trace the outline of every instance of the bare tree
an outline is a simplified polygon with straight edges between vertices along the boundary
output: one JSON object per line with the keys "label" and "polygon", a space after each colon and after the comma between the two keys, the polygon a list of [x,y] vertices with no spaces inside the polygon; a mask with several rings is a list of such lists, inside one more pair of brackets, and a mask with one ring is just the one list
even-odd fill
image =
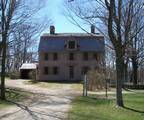
{"label": "bare tree", "polygon": [[132,51],[131,59],[133,70],[133,83],[135,86],[138,82],[138,70],[144,59],[144,35],[143,37],[144,31],[144,13],[143,15],[144,7],[143,9],[144,5],[139,4],[135,3],[134,5],[133,3],[133,12],[134,10],[133,15],[134,13],[133,17],[134,16],[133,20],[134,19],[131,27],[131,29],[132,27],[130,36],[131,42],[131,50],[132,48],[131,52]]}
{"label": "bare tree", "polygon": [[[40,34],[47,26],[46,24],[41,25],[41,23],[37,24],[22,24],[18,26],[16,30],[13,30],[15,31],[11,33],[11,41],[9,41],[9,47],[8,45],[9,49],[9,58],[8,62],[11,62],[11,65],[10,63],[6,65],[9,67],[10,64],[11,68],[10,70],[10,68],[6,70],[12,71],[15,70],[13,71],[18,71],[21,65],[26,62],[30,62],[34,61],[33,59],[35,58],[32,58],[36,55],[37,51],[37,41],[38,37]],[[42,23],[44,23],[43,21]]]}
{"label": "bare tree", "polygon": [[7,42],[8,34],[10,27],[10,25],[14,11],[14,10],[16,7],[16,1],[14,0],[7,1],[3,0],[1,0],[0,6],[1,14],[1,32],[2,36],[1,49],[0,54],[2,50],[2,64],[1,79],[1,99],[5,100],[5,70],[6,54]]}
{"label": "bare tree", "polygon": [[[143,2],[140,0],[126,0],[128,1],[120,0],[91,0],[93,1],[85,0],[87,1],[79,0],[73,2],[69,2],[66,7],[66,14],[73,23],[78,26],[82,28],[80,23],[79,25],[79,20],[82,20],[88,23],[92,24],[96,24],[97,29],[101,32],[107,35],[108,35],[110,41],[115,51],[116,61],[115,60],[116,66],[117,79],[116,84],[116,104],[121,107],[124,106],[123,102],[122,93],[122,89],[124,78],[125,58],[126,51],[127,45],[131,42],[130,38],[131,28],[134,21],[135,15],[133,9],[133,5],[143,5]],[[108,32],[104,32],[103,28],[104,28],[108,29],[106,31]],[[138,8],[142,9],[141,7]],[[137,7],[139,6],[134,6]]]}
{"label": "bare tree", "polygon": [[1,0],[0,3],[0,15],[1,19],[0,20],[1,26],[0,31],[1,29],[1,39],[0,54],[2,54],[2,62],[1,79],[1,99],[5,99],[5,71],[7,55],[8,51],[7,50],[9,49],[7,49],[9,45],[10,35],[12,31],[16,30],[17,26],[21,25],[23,23],[28,23],[32,22],[32,19],[34,19],[35,14],[43,7],[44,3],[44,1],[42,2],[38,0],[37,1],[33,0],[26,0],[28,1],[22,0]]}

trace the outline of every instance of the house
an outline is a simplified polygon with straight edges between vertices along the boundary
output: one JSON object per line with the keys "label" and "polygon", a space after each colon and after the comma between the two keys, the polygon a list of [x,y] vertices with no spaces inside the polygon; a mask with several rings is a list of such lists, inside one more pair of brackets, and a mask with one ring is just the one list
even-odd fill
{"label": "house", "polygon": [[95,27],[91,25],[91,33],[55,33],[55,28],[54,26],[50,26],[50,33],[44,34],[41,36],[39,46],[39,56],[38,75],[38,79],[41,81],[63,81],[61,80],[68,81],[79,81],[83,79],[84,74],[86,74],[88,70],[92,69],[96,69],[102,67],[102,63],[104,62],[105,49],[104,42],[104,36],[99,33],[95,33]]}

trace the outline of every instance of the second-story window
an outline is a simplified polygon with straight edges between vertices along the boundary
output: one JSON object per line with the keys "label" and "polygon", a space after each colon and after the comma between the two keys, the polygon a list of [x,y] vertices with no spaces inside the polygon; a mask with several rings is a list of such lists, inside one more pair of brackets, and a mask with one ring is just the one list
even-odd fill
{"label": "second-story window", "polygon": [[88,54],[89,53],[85,52],[83,54],[83,60],[86,60],[87,62],[88,58]]}
{"label": "second-story window", "polygon": [[46,60],[46,62],[49,58],[48,53],[45,53],[44,56],[44,60]]}
{"label": "second-story window", "polygon": [[95,53],[94,52],[93,57],[97,62],[98,58],[98,55],[99,54]]}
{"label": "second-story window", "polygon": [[53,55],[53,60],[57,60],[58,59],[58,55],[59,54],[55,53]]}
{"label": "second-story window", "polygon": [[69,53],[69,60],[74,60],[74,53]]}
{"label": "second-story window", "polygon": [[69,41],[68,44],[68,48],[71,49],[75,49],[75,41]]}

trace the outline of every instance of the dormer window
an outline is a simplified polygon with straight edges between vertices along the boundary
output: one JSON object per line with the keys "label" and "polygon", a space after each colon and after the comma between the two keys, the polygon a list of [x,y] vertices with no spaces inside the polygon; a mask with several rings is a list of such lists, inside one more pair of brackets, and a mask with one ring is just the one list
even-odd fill
{"label": "dormer window", "polygon": [[76,47],[75,41],[69,41],[68,44],[68,48],[71,49],[75,49]]}
{"label": "dormer window", "polygon": [[79,45],[77,41],[73,40],[67,40],[64,46],[64,48],[71,51],[72,50],[78,50],[80,46]]}
{"label": "dormer window", "polygon": [[66,41],[64,45],[64,48],[67,50],[72,51],[79,50],[79,46],[80,48],[78,41],[74,39],[70,38],[72,39],[66,40]]}

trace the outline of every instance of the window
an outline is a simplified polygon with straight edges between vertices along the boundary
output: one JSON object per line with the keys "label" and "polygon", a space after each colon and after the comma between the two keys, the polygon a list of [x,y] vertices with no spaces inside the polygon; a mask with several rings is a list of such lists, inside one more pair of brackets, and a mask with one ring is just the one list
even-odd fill
{"label": "window", "polygon": [[69,41],[68,46],[69,49],[75,49],[75,41]]}
{"label": "window", "polygon": [[55,53],[53,55],[53,60],[57,60],[58,59],[58,55],[59,54]]}
{"label": "window", "polygon": [[44,67],[44,74],[47,75],[49,74],[49,68],[48,67]]}
{"label": "window", "polygon": [[74,60],[74,53],[69,53],[69,60]]}
{"label": "window", "polygon": [[86,52],[84,53],[83,54],[83,60],[88,60],[88,53]]}
{"label": "window", "polygon": [[86,66],[82,68],[82,74],[87,74],[88,70],[89,72],[89,67]]}
{"label": "window", "polygon": [[58,67],[53,67],[53,74],[56,75],[58,74]]}
{"label": "window", "polygon": [[95,53],[94,52],[93,57],[97,62],[98,58],[98,55],[99,54]]}
{"label": "window", "polygon": [[45,53],[44,55],[44,59],[47,60],[49,59],[48,54],[49,53]]}

